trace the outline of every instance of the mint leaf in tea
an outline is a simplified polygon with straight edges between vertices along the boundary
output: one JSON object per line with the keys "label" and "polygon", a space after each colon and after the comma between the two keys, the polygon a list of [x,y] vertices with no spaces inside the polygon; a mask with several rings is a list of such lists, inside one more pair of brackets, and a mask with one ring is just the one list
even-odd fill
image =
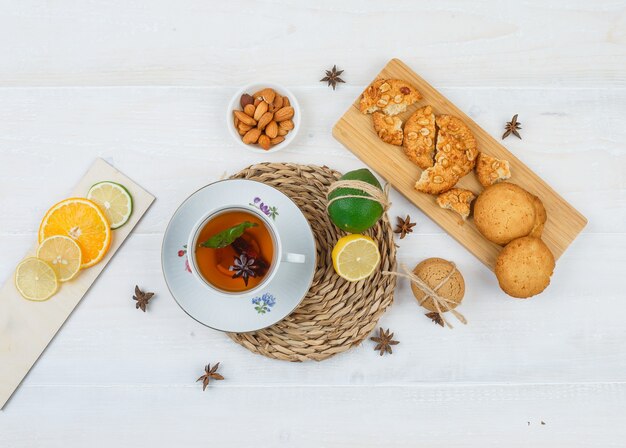
{"label": "mint leaf in tea", "polygon": [[257,226],[257,224],[248,221],[244,221],[216,234],[201,244],[201,246],[211,248],[223,248],[233,243],[238,238],[242,236],[246,229]]}
{"label": "mint leaf in tea", "polygon": [[270,270],[273,262],[275,245],[273,239],[273,235],[262,218],[253,213],[238,208],[220,213],[206,222],[198,237],[199,244],[195,247],[195,256],[197,268],[204,279],[218,289],[229,292],[242,292],[255,287],[262,282],[265,276]]}

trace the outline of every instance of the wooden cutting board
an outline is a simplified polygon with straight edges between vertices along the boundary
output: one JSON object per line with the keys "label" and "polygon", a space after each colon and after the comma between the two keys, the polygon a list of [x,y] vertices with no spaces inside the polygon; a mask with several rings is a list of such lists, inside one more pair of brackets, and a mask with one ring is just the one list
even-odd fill
{"label": "wooden cutting board", "polygon": [[[111,246],[105,258],[96,265],[81,272],[73,279],[61,285],[56,294],[50,299],[44,302],[34,302],[22,299],[15,286],[12,272],[0,291],[0,410],[4,406],[10,397],[74,309],[100,274],[153,202],[154,197],[130,179],[103,160],[97,159],[69,195],[59,196],[59,200],[72,196],[84,197],[91,186],[100,181],[114,181],[126,186],[133,198],[133,212],[128,222],[120,228],[113,231]],[[35,240],[33,246],[24,256],[34,256],[37,245]],[[34,234],[33,241],[38,237]]]}
{"label": "wooden cutting board", "polygon": [[[441,209],[435,202],[435,197],[415,190],[414,185],[421,173],[421,169],[408,160],[402,148],[382,142],[373,129],[371,115],[363,115],[358,108],[359,96],[333,128],[333,136],[451,235],[492,270],[501,247],[485,239],[477,230],[472,219],[462,223],[458,215],[448,210]],[[461,118],[471,130],[476,138],[479,151],[510,162],[512,174],[510,181],[536,195],[543,201],[548,217],[542,237],[557,260],[585,226],[587,222],[586,218],[561,197],[545,182],[439,92],[398,59],[392,59],[375,78],[394,78],[411,82],[424,97],[400,116],[404,121],[419,107],[430,104],[436,114],[450,114]],[[478,194],[483,188],[471,172],[459,181],[457,186],[468,189]]]}

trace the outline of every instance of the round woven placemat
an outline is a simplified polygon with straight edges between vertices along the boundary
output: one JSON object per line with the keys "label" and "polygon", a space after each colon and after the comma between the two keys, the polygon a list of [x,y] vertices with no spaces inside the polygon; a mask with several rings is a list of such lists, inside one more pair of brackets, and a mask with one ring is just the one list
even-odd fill
{"label": "round woven placemat", "polygon": [[286,318],[270,327],[252,333],[228,333],[231,339],[253,352],[272,358],[290,361],[323,360],[347,350],[363,341],[376,326],[378,320],[392,302],[396,276],[382,274],[383,271],[394,271],[396,266],[396,250],[391,227],[386,212],[380,222],[366,233],[378,242],[382,262],[376,272],[368,278],[355,283],[346,282],[335,273],[332,265],[331,252],[335,243],[344,233],[338,230],[329,219],[326,210],[326,192],[329,185],[340,177],[340,173],[326,167],[280,163],[263,163],[249,167],[230,177],[260,181],[276,188],[291,198],[303,212],[311,225],[315,236],[317,249],[317,264],[312,286],[301,304]]}

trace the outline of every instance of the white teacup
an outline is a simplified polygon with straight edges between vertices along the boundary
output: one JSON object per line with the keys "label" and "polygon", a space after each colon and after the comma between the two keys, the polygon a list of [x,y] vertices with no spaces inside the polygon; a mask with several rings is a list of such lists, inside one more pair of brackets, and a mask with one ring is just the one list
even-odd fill
{"label": "white teacup", "polygon": [[[233,205],[218,208],[210,211],[201,218],[193,227],[188,240],[188,250],[187,252],[191,271],[194,277],[213,292],[220,295],[246,297],[254,295],[271,281],[279,270],[282,263],[304,263],[306,259],[305,255],[294,253],[283,253],[283,249],[280,236],[277,228],[273,221],[269,218],[257,208],[251,206],[239,205]],[[198,267],[196,257],[196,248],[199,243],[198,239],[201,231],[208,222],[224,212],[241,211],[255,215],[264,222],[271,236],[273,244],[273,258],[270,263],[270,268],[265,274],[263,280],[255,286],[247,290],[234,292],[221,289],[209,282],[201,273]]]}

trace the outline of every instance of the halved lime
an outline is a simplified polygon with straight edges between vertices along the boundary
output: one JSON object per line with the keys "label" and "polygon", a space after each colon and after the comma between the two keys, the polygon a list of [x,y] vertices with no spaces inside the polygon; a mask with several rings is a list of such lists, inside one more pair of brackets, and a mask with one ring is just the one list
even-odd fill
{"label": "halved lime", "polygon": [[111,229],[117,229],[126,223],[129,219],[132,213],[133,207],[133,201],[131,195],[125,187],[117,183],[109,181],[104,181],[95,184],[91,187],[87,195],[88,199],[93,201],[98,204],[105,214],[109,221]]}

